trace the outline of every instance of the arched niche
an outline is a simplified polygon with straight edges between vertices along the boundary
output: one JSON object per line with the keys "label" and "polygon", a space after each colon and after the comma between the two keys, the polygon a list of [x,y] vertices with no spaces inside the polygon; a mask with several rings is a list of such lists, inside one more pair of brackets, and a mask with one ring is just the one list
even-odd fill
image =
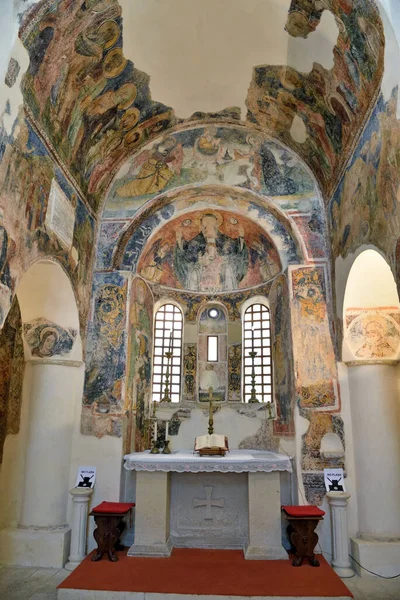
{"label": "arched niche", "polygon": [[343,339],[342,356],[344,362],[353,361],[369,361],[396,360],[400,349],[400,305],[395,280],[389,265],[381,254],[373,249],[367,249],[357,256],[350,270],[346,285],[343,306],[344,335]]}
{"label": "arched niche", "polygon": [[[344,325],[343,359],[348,365],[348,374],[353,443],[357,485],[358,523],[359,538],[353,540],[352,554],[358,556],[361,563],[376,571],[380,562],[380,546],[366,547],[364,540],[377,541],[384,539],[396,541],[399,537],[400,510],[399,506],[400,474],[399,464],[400,448],[400,419],[398,358],[400,343],[400,307],[395,281],[390,268],[384,257],[375,249],[368,249],[358,255],[351,268],[345,289],[343,319]],[[389,553],[385,559],[390,566],[393,557]]]}
{"label": "arched niche", "polygon": [[[19,548],[35,547],[34,540],[30,545],[26,536],[29,529],[34,528],[37,533],[37,543],[43,543],[47,550],[42,559],[47,566],[62,566],[69,537],[67,522],[67,508],[70,477],[70,464],[76,408],[79,401],[83,382],[82,352],[79,331],[78,311],[71,282],[59,264],[51,261],[41,261],[32,265],[22,277],[16,291],[21,313],[25,363],[22,392],[21,422],[19,433],[7,437],[4,449],[4,458],[0,478],[0,492],[3,498],[0,522],[5,529],[0,533],[0,547],[12,547],[18,555]],[[36,564],[33,550],[23,555],[28,564]],[[57,550],[52,544],[57,536]]]}

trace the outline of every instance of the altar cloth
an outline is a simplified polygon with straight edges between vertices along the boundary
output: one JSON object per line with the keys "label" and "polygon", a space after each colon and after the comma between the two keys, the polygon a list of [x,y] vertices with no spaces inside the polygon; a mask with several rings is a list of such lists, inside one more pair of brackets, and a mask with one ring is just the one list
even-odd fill
{"label": "altar cloth", "polygon": [[199,456],[192,451],[182,450],[175,451],[168,455],[158,454],[152,454],[148,451],[128,454],[124,456],[124,466],[126,470],[154,472],[201,473],[210,473],[214,472],[227,473],[250,473],[280,471],[292,472],[292,464],[289,456],[282,454],[267,451],[247,450],[232,450],[223,457],[219,456]]}

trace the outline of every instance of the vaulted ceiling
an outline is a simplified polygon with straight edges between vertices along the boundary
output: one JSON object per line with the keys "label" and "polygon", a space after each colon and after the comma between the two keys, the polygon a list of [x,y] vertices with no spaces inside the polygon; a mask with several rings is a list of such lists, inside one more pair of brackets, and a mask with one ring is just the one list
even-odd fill
{"label": "vaulted ceiling", "polygon": [[[377,96],[383,72],[384,42],[383,26],[373,0],[233,0],[192,0],[165,0],[161,3],[153,0],[57,0],[42,0],[27,12],[21,26],[20,37],[29,54],[30,64],[23,81],[23,94],[28,114],[87,198],[93,209],[97,211],[118,168],[148,141],[182,123],[240,123],[251,129],[260,130],[289,146],[307,163],[328,199],[340,176]],[[152,93],[152,81],[158,93]],[[167,106],[175,98],[176,106]]]}

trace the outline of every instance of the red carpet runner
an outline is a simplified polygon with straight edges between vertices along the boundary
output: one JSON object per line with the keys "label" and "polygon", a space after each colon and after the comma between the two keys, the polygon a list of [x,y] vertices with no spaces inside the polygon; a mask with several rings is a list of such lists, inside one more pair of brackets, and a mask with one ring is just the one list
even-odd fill
{"label": "red carpet runner", "polygon": [[93,563],[88,556],[59,587],[73,589],[142,592],[211,595],[252,596],[323,596],[332,597],[343,596],[354,597],[342,581],[322,557],[318,557],[321,563],[319,568],[311,567],[307,564],[297,568],[291,566],[291,561],[245,561],[242,551],[225,550],[174,549],[170,558],[149,558],[127,557],[126,550],[118,553],[119,561],[111,564],[105,556],[101,561]]}

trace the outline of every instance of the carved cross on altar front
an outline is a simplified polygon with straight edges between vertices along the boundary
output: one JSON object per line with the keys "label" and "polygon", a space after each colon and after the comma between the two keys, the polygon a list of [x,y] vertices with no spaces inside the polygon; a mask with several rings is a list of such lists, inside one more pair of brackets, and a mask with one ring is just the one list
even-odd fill
{"label": "carved cross on altar front", "polygon": [[204,486],[206,499],[202,499],[194,498],[193,501],[193,508],[205,506],[206,508],[206,513],[205,520],[213,520],[212,511],[212,507],[217,507],[224,508],[224,499],[212,499],[213,487],[211,486]]}

